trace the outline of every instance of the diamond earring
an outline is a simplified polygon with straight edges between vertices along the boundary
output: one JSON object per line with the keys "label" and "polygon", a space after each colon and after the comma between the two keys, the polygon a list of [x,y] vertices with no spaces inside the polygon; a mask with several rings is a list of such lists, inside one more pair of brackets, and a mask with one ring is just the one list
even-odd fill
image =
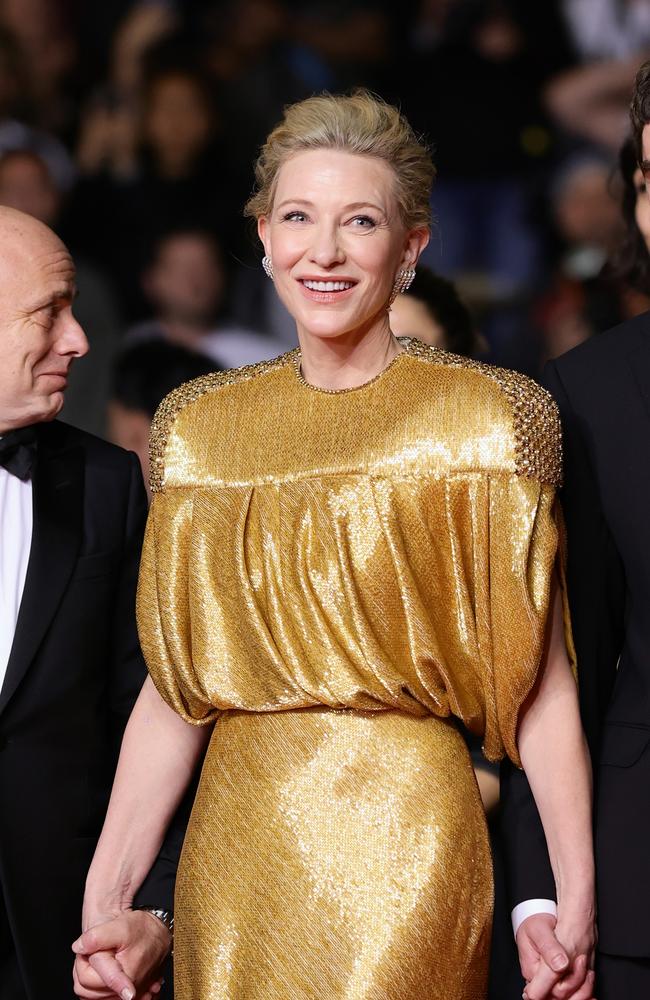
{"label": "diamond earring", "polygon": [[394,302],[398,294],[407,291],[413,282],[415,275],[415,268],[401,268],[398,272],[395,279],[389,303],[389,307]]}
{"label": "diamond earring", "polygon": [[416,272],[414,267],[400,269],[395,280],[394,290],[395,294],[400,293],[405,293],[410,287],[415,277]]}
{"label": "diamond earring", "polygon": [[267,276],[273,281],[274,276],[273,267],[271,259],[268,255],[265,255],[262,260],[262,266]]}

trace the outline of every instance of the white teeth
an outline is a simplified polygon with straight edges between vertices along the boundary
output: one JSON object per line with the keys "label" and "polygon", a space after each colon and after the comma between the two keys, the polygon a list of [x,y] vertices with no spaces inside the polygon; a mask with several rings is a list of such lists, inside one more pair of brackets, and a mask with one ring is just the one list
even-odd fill
{"label": "white teeth", "polygon": [[320,281],[304,280],[303,284],[311,290],[322,292],[342,291],[352,287],[353,282],[339,281]]}

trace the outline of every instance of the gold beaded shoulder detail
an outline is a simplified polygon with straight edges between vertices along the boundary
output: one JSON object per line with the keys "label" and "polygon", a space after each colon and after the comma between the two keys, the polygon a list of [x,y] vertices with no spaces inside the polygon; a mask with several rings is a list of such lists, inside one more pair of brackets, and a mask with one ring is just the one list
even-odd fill
{"label": "gold beaded shoulder detail", "polygon": [[562,434],[558,408],[550,393],[530,378],[516,371],[501,368],[428,346],[413,338],[400,338],[406,350],[411,355],[436,364],[472,370],[485,376],[495,382],[506,397],[512,409],[515,441],[516,473],[527,478],[534,478],[558,487],[562,486]]}
{"label": "gold beaded shoulder detail", "polygon": [[150,486],[152,494],[162,492],[164,485],[164,476],[165,454],[170,431],[179,413],[188,405],[196,401],[202,396],[215,391],[222,387],[249,380],[292,362],[299,349],[295,349],[274,359],[223,371],[218,371],[199,377],[181,385],[166,396],[160,404],[152,421],[150,439]]}

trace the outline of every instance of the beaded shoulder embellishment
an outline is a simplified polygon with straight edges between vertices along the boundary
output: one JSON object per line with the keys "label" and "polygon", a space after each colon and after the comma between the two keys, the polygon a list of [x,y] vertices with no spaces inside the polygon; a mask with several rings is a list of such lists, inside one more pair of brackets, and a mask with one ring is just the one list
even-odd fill
{"label": "beaded shoulder embellishment", "polygon": [[516,474],[529,478],[534,478],[558,487],[562,486],[562,434],[558,408],[550,393],[528,377],[518,372],[501,368],[428,346],[413,338],[399,338],[407,352],[413,356],[438,364],[474,370],[489,378],[497,384],[508,400],[512,408],[515,439]]}
{"label": "beaded shoulder embellishment", "polygon": [[219,371],[204,375],[183,384],[168,394],[160,404],[152,421],[150,439],[150,485],[152,494],[161,492],[164,485],[164,467],[167,444],[172,425],[181,410],[204,395],[215,391],[221,387],[247,381],[292,362],[299,349],[295,349],[274,359],[224,371]]}

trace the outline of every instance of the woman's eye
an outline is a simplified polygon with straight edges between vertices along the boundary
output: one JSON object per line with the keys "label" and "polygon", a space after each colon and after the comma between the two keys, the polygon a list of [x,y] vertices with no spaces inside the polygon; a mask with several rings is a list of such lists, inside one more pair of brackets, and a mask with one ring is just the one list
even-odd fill
{"label": "woman's eye", "polygon": [[351,220],[351,224],[356,228],[373,228],[376,224],[375,220],[368,216],[356,216]]}
{"label": "woman's eye", "polygon": [[283,221],[302,222],[306,220],[307,216],[302,212],[298,211],[295,211],[284,214]]}

